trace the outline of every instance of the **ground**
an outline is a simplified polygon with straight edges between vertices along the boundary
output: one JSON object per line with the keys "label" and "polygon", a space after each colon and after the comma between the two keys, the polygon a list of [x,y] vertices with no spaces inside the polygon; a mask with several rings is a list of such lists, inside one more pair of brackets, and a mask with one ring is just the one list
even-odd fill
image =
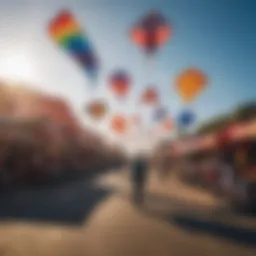
{"label": "ground", "polygon": [[[128,171],[124,171],[107,174],[95,180],[93,186],[84,181],[77,182],[57,188],[36,192],[29,198],[28,194],[4,198],[0,198],[0,205],[5,207],[6,211],[0,211],[2,220],[0,224],[0,256],[33,255],[58,255],[63,256],[67,255],[106,256],[127,256],[156,255],[160,256],[181,255],[234,255],[256,255],[256,222],[254,218],[237,216],[224,204],[207,193],[190,188],[181,183],[174,177],[167,179],[163,182],[159,182],[155,176],[151,175],[144,207],[135,207],[130,200],[130,187]],[[26,211],[31,208],[30,216]],[[40,208],[40,199],[44,206]],[[31,210],[36,207],[41,211]],[[61,221],[56,221],[61,214]],[[93,196],[96,203],[92,203]],[[6,219],[11,215],[13,219]],[[25,218],[27,214],[31,218]],[[85,205],[90,205],[86,209]],[[18,204],[18,208],[14,208]],[[23,207],[23,211],[19,209]]]}

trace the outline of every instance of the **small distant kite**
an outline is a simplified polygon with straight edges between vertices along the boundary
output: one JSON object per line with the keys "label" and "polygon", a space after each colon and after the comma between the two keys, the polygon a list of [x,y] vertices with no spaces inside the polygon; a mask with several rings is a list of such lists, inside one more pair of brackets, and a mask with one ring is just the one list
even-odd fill
{"label": "small distant kite", "polygon": [[195,113],[188,109],[184,109],[186,110],[182,110],[178,116],[177,121],[178,126],[181,128],[187,128],[194,124],[196,120],[196,116]]}
{"label": "small distant kite", "polygon": [[162,46],[167,42],[171,35],[171,27],[167,20],[157,11],[156,10],[152,10],[141,19],[132,27],[131,32],[131,38],[133,42],[142,48],[144,52],[148,55],[152,55]]}
{"label": "small distant kite", "polygon": [[208,80],[206,75],[201,71],[197,69],[193,68],[189,68],[183,72],[177,77],[176,82],[176,88],[180,96],[184,102],[189,103],[195,100],[195,99],[206,87]]}
{"label": "small distant kite", "polygon": [[131,79],[129,75],[124,71],[123,70],[119,70],[114,72],[113,73],[110,77],[110,88],[114,95],[119,98],[123,98],[129,93],[131,84]]}
{"label": "small distant kite", "polygon": [[103,101],[98,100],[91,102],[87,107],[86,105],[86,110],[92,119],[97,120],[99,120],[103,118],[106,114],[108,109],[108,105]]}
{"label": "small distant kite", "polygon": [[145,104],[146,105],[155,105],[159,103],[159,96],[157,91],[156,88],[152,87],[149,87],[142,93],[141,98],[141,103]]}
{"label": "small distant kite", "polygon": [[126,118],[122,115],[115,115],[111,120],[111,125],[110,123],[111,127],[110,125],[111,130],[118,134],[122,134],[126,133],[128,126],[127,128],[127,123]]}
{"label": "small distant kite", "polygon": [[89,40],[88,35],[84,33],[83,29],[79,25],[79,24],[75,18],[72,13],[66,10],[61,10],[56,16],[50,23],[48,27],[48,32],[50,36],[56,43],[70,54],[79,64],[91,79],[96,79],[98,75],[99,67],[98,59],[90,41]]}
{"label": "small distant kite", "polygon": [[169,131],[173,130],[174,126],[174,124],[172,118],[168,117],[170,118],[167,118],[163,121],[162,126],[165,131]]}

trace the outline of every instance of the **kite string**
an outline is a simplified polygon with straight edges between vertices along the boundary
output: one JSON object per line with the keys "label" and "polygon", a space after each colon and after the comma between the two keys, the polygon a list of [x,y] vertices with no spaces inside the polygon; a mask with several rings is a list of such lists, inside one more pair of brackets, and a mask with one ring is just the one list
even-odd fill
{"label": "kite string", "polygon": [[[157,86],[158,83],[156,83],[155,78],[155,73],[156,57],[155,55],[152,55],[148,56],[147,66],[148,70],[147,69],[148,75],[147,74],[148,79],[148,83],[157,89],[158,89]],[[155,109],[153,105],[149,114],[150,114],[150,119],[149,121],[151,126],[152,119],[151,118],[153,114]],[[148,126],[147,133],[147,139],[150,140],[150,130]]]}
{"label": "kite string", "polygon": [[[183,132],[182,126],[181,126],[179,118],[180,113],[180,111],[176,117],[176,126],[175,124],[176,130],[175,128],[176,132],[176,135],[179,140],[181,136],[182,136]],[[183,109],[184,104],[185,105],[183,101],[182,101],[181,105],[181,109]]]}
{"label": "kite string", "polygon": [[[145,80],[146,78],[145,84],[148,85],[153,85],[154,83],[153,79],[154,75],[153,68],[154,70],[154,56],[150,56],[150,55],[146,57],[145,72]],[[147,118],[150,119],[146,122],[144,131],[146,136],[146,140],[149,141],[150,141],[151,138],[150,133],[150,128],[149,128],[151,125],[151,118],[152,114],[150,110],[147,114]]]}

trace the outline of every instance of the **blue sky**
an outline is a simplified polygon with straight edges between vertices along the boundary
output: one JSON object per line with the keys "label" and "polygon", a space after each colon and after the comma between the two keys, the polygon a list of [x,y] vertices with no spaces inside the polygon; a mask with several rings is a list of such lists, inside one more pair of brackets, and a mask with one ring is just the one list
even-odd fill
{"label": "blue sky", "polygon": [[[171,113],[175,116],[182,107],[180,100],[173,88],[175,76],[183,69],[194,66],[204,70],[210,80],[208,89],[190,107],[197,113],[199,122],[229,110],[241,102],[256,99],[255,72],[256,49],[255,18],[256,2],[252,0],[145,0],[138,1],[134,0],[66,0],[62,1],[44,0],[11,0],[0,4],[0,73],[2,77],[14,76],[42,90],[60,95],[67,98],[73,106],[76,112],[87,125],[95,126],[84,114],[82,110],[83,105],[93,97],[107,95],[112,105],[112,111],[117,112],[132,113],[137,109],[133,101],[147,84],[155,84],[159,89],[163,104],[169,107]],[[99,54],[102,64],[99,88],[92,97],[86,76],[72,60],[53,44],[46,32],[46,26],[50,19],[63,7],[69,8],[88,32]],[[173,27],[173,35],[169,43],[160,50],[156,58],[150,77],[146,77],[145,60],[141,51],[130,42],[127,32],[133,23],[151,8],[157,8],[169,19]],[[107,88],[107,76],[114,68],[124,68],[132,75],[134,91],[125,104],[115,103]],[[107,131],[107,121],[98,126],[102,131]],[[142,110],[143,115],[148,116],[146,112]]]}

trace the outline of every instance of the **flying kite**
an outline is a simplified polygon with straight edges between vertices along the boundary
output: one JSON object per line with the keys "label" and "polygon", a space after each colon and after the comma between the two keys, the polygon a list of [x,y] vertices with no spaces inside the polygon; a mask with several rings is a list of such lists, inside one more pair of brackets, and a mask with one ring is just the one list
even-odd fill
{"label": "flying kite", "polygon": [[154,105],[158,103],[159,101],[159,96],[157,91],[156,88],[152,87],[149,87],[142,93],[141,97],[141,101],[143,104],[150,105]]}
{"label": "flying kite", "polygon": [[128,93],[130,89],[131,82],[131,78],[130,77],[126,72],[122,70],[120,70],[113,72],[113,73],[110,77],[110,87],[113,94],[119,98],[124,98]]}
{"label": "flying kite", "polygon": [[185,109],[181,111],[177,118],[177,123],[180,128],[187,128],[194,124],[195,120],[196,122],[196,117],[195,113],[188,109]]}
{"label": "flying kite", "polygon": [[171,27],[167,20],[157,11],[156,10],[152,10],[141,19],[132,27],[131,32],[131,38],[134,43],[143,49],[144,52],[148,55],[152,55],[162,46],[167,42],[171,35]]}
{"label": "flying kite", "polygon": [[184,102],[189,103],[195,100],[196,97],[206,88],[207,82],[207,78],[205,74],[201,71],[195,68],[189,68],[183,72],[177,77],[176,82],[176,89]]}
{"label": "flying kite", "polygon": [[108,108],[107,104],[103,101],[98,100],[91,102],[87,107],[86,105],[86,109],[89,115],[95,120],[99,120],[103,118],[106,115]]}
{"label": "flying kite", "polygon": [[87,34],[86,35],[76,19],[72,14],[72,13],[66,10],[62,10],[57,14],[55,18],[53,18],[49,24],[48,28],[48,32],[50,36],[57,44],[71,55],[79,64],[91,79],[96,79],[98,74],[99,69],[99,65],[97,56]]}
{"label": "flying kite", "polygon": [[111,130],[118,134],[124,134],[126,132],[127,128],[127,123],[126,118],[122,115],[114,115],[116,116],[112,117],[111,122]]}

